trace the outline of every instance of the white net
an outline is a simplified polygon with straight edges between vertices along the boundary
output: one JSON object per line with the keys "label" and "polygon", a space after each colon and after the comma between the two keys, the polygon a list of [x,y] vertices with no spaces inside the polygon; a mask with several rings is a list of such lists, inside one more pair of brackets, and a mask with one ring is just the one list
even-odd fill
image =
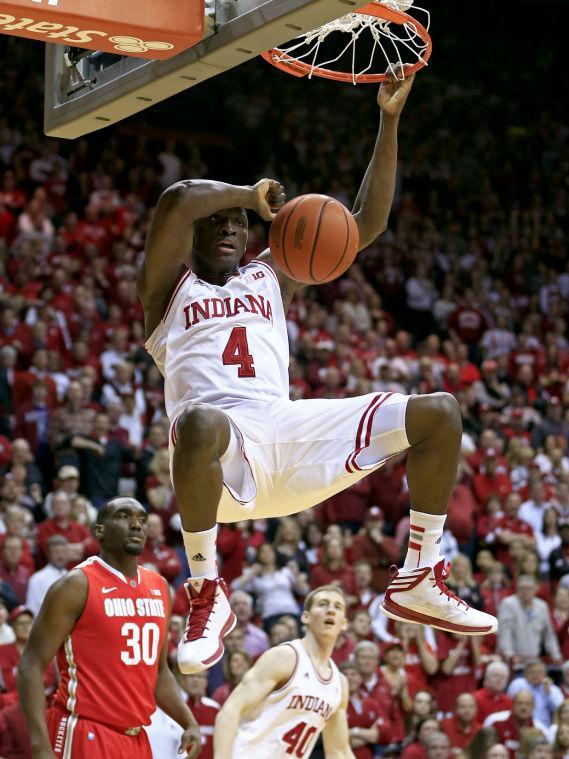
{"label": "white net", "polygon": [[[308,65],[310,69],[307,75],[312,76],[316,69],[334,71],[336,66],[348,68],[347,62],[351,62],[351,78],[354,85],[369,73],[391,71],[401,80],[406,66],[417,64],[427,65],[426,53],[429,49],[429,41],[425,41],[419,32],[413,17],[409,15],[405,23],[396,23],[386,19],[362,13],[350,13],[314,29],[279,47],[275,60],[279,62],[290,63],[291,59]],[[421,25],[428,31],[430,24],[430,14],[428,10],[413,5],[413,0],[376,0],[378,5],[405,13],[411,9],[416,12]],[[338,33],[349,36],[342,43],[338,39]],[[365,46],[360,44],[364,38],[368,38]],[[365,47],[365,52],[360,48]]]}

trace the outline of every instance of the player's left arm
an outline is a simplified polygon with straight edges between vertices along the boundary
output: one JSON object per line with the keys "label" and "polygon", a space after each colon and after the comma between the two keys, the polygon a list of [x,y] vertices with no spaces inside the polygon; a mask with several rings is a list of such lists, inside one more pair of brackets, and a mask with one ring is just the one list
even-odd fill
{"label": "player's left arm", "polygon": [[154,693],[156,705],[185,730],[181,737],[179,751],[182,755],[185,751],[188,759],[195,759],[201,751],[201,740],[199,727],[193,715],[181,696],[179,687],[169,667],[167,658],[168,646],[168,641],[165,639],[160,655],[158,666],[158,675]]}
{"label": "player's left arm", "polygon": [[347,680],[345,676],[341,674],[342,690],[342,700],[338,708],[327,722],[322,734],[326,759],[356,759],[350,747],[347,714],[347,709],[349,697]]}
{"label": "player's left arm", "polygon": [[394,196],[397,168],[397,152],[398,144],[397,135],[399,119],[414,81],[414,75],[402,79],[399,72],[381,85],[377,99],[381,112],[380,124],[373,154],[358,193],[352,212],[358,226],[360,238],[359,250],[364,249],[386,230]]}

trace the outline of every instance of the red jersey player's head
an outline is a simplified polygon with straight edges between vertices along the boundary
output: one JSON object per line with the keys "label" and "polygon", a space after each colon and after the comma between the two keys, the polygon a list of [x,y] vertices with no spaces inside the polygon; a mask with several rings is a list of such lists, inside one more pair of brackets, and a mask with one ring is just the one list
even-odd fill
{"label": "red jersey player's head", "polygon": [[127,497],[117,497],[104,504],[99,511],[94,528],[95,534],[101,545],[102,559],[107,554],[120,561],[128,557],[137,556],[144,550],[148,528],[148,514],[141,504],[133,498]]}
{"label": "red jersey player's head", "polygon": [[195,221],[192,255],[192,267],[195,272],[207,279],[208,275],[219,276],[235,272],[246,249],[248,234],[248,218],[244,208],[232,208],[221,210],[210,216]]}
{"label": "red jersey player's head", "polygon": [[324,585],[310,592],[306,597],[301,619],[307,631],[318,638],[331,638],[335,640],[347,627],[346,606],[346,599],[342,590],[338,587],[331,585]]}

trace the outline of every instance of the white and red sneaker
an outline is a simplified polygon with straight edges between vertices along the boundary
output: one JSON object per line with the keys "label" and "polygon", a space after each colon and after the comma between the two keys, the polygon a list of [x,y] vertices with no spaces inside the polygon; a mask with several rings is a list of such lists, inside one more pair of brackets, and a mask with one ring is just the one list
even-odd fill
{"label": "white and red sneaker", "polygon": [[189,674],[205,670],[220,660],[224,653],[223,639],[234,629],[237,619],[229,604],[227,587],[223,579],[190,578],[184,585],[190,601],[190,610],[184,636],[178,646],[177,661],[182,673]]}
{"label": "white and red sneaker", "polygon": [[494,633],[498,626],[497,619],[489,614],[474,609],[448,589],[445,583],[450,571],[450,563],[445,567],[443,558],[433,567],[424,567],[411,570],[394,568],[394,574],[387,590],[381,608],[388,617],[399,621],[429,625],[448,632],[472,636]]}

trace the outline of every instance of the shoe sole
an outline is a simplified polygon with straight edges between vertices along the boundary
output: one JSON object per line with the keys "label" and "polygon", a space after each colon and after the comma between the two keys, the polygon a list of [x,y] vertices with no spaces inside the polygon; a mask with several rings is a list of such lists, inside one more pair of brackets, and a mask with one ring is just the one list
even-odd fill
{"label": "shoe sole", "polygon": [[485,627],[474,627],[459,625],[451,623],[446,623],[438,618],[416,612],[411,611],[393,602],[388,601],[380,605],[380,608],[386,616],[397,621],[429,625],[438,629],[448,632],[462,634],[468,636],[477,636],[488,635],[496,632],[498,627],[497,620],[494,625],[489,625]]}
{"label": "shoe sole", "polygon": [[202,661],[198,664],[192,667],[181,667],[178,661],[179,670],[184,674],[194,674],[208,669],[218,662],[223,657],[224,649],[223,639],[233,631],[237,623],[237,618],[233,611],[220,632],[220,640],[218,648],[213,655]]}

